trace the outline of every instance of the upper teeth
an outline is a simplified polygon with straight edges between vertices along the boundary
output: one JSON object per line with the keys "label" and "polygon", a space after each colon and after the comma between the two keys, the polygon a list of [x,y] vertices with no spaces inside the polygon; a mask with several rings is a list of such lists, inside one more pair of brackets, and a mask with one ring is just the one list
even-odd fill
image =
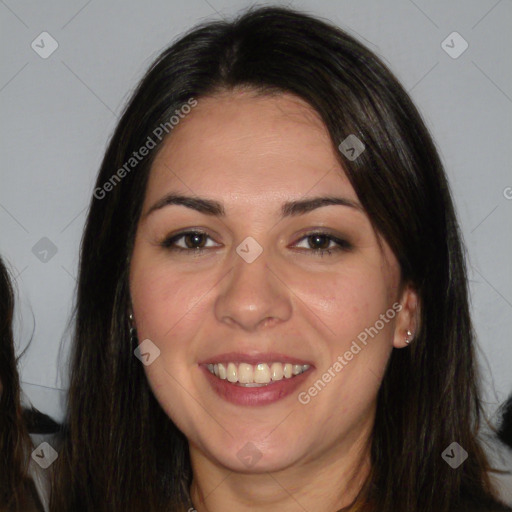
{"label": "upper teeth", "polygon": [[208,364],[208,370],[221,379],[227,379],[230,383],[253,384],[265,384],[285,378],[290,378],[307,370],[311,366],[307,364],[303,365],[276,362],[271,363],[270,366],[266,363],[261,363],[254,365],[239,362],[238,367],[234,362],[230,362],[226,365],[221,363],[213,364]]}

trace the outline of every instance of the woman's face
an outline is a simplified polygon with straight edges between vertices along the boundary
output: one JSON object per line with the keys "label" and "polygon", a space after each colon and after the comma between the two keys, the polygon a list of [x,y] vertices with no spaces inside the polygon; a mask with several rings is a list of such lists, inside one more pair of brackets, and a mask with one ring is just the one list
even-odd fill
{"label": "woman's face", "polygon": [[[252,92],[233,92],[199,99],[196,107],[174,128],[152,167],[137,232],[130,272],[131,295],[139,342],[144,342],[145,370],[152,389],[163,409],[189,440],[192,460],[225,467],[235,471],[273,471],[318,460],[340,457],[355,449],[370,435],[377,393],[392,347],[403,347],[407,308],[395,313],[410,295],[399,295],[399,266],[385,241],[380,249],[374,231],[339,163],[325,127],[311,108],[292,95],[256,97]],[[172,193],[217,203],[225,214],[190,202],[188,206],[161,201]],[[283,205],[329,196],[343,199],[347,204],[314,205],[304,208]],[[245,387],[230,380],[267,382],[270,374],[270,384]],[[218,377],[208,371],[208,364],[223,363]],[[299,364],[300,375],[289,376],[290,364]],[[318,255],[321,249],[332,249],[331,254]],[[339,246],[329,236],[345,241]],[[196,230],[202,234],[177,235]]]}

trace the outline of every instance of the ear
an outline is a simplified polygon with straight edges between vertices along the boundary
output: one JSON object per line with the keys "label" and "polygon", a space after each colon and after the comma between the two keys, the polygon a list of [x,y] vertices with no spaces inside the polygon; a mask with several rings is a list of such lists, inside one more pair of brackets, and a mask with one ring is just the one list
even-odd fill
{"label": "ear", "polygon": [[[417,292],[410,286],[406,286],[399,300],[401,307],[396,317],[395,329],[393,343],[394,348],[403,348],[408,346],[412,343],[419,330],[420,308],[419,298]],[[408,330],[412,333],[409,337],[407,334]],[[405,342],[409,339],[409,344]]]}

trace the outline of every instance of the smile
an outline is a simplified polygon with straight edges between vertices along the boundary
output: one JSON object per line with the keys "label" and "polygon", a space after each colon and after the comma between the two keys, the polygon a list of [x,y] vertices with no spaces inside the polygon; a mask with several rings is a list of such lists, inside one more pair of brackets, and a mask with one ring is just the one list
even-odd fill
{"label": "smile", "polygon": [[235,385],[247,387],[259,387],[266,386],[273,382],[292,378],[305,372],[310,368],[309,364],[300,365],[296,364],[278,362],[266,363],[261,363],[254,365],[246,363],[239,363],[229,362],[227,363],[211,363],[207,365],[208,371],[220,379],[225,380]]}

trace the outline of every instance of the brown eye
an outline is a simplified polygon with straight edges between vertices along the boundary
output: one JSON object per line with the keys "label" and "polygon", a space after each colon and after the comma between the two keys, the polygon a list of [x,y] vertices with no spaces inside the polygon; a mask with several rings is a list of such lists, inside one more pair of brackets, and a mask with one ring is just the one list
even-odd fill
{"label": "brown eye", "polygon": [[[313,232],[305,235],[301,240],[307,240],[310,251],[313,255],[324,256],[325,254],[332,255],[333,252],[346,251],[353,249],[353,246],[347,241],[333,236],[327,233],[319,232]],[[334,246],[330,245],[334,242]]]}
{"label": "brown eye", "polygon": [[[206,233],[199,231],[190,231],[177,234],[167,238],[159,245],[173,251],[183,251],[202,252],[205,248],[206,239],[210,237]],[[177,242],[183,238],[186,247],[176,245]]]}

